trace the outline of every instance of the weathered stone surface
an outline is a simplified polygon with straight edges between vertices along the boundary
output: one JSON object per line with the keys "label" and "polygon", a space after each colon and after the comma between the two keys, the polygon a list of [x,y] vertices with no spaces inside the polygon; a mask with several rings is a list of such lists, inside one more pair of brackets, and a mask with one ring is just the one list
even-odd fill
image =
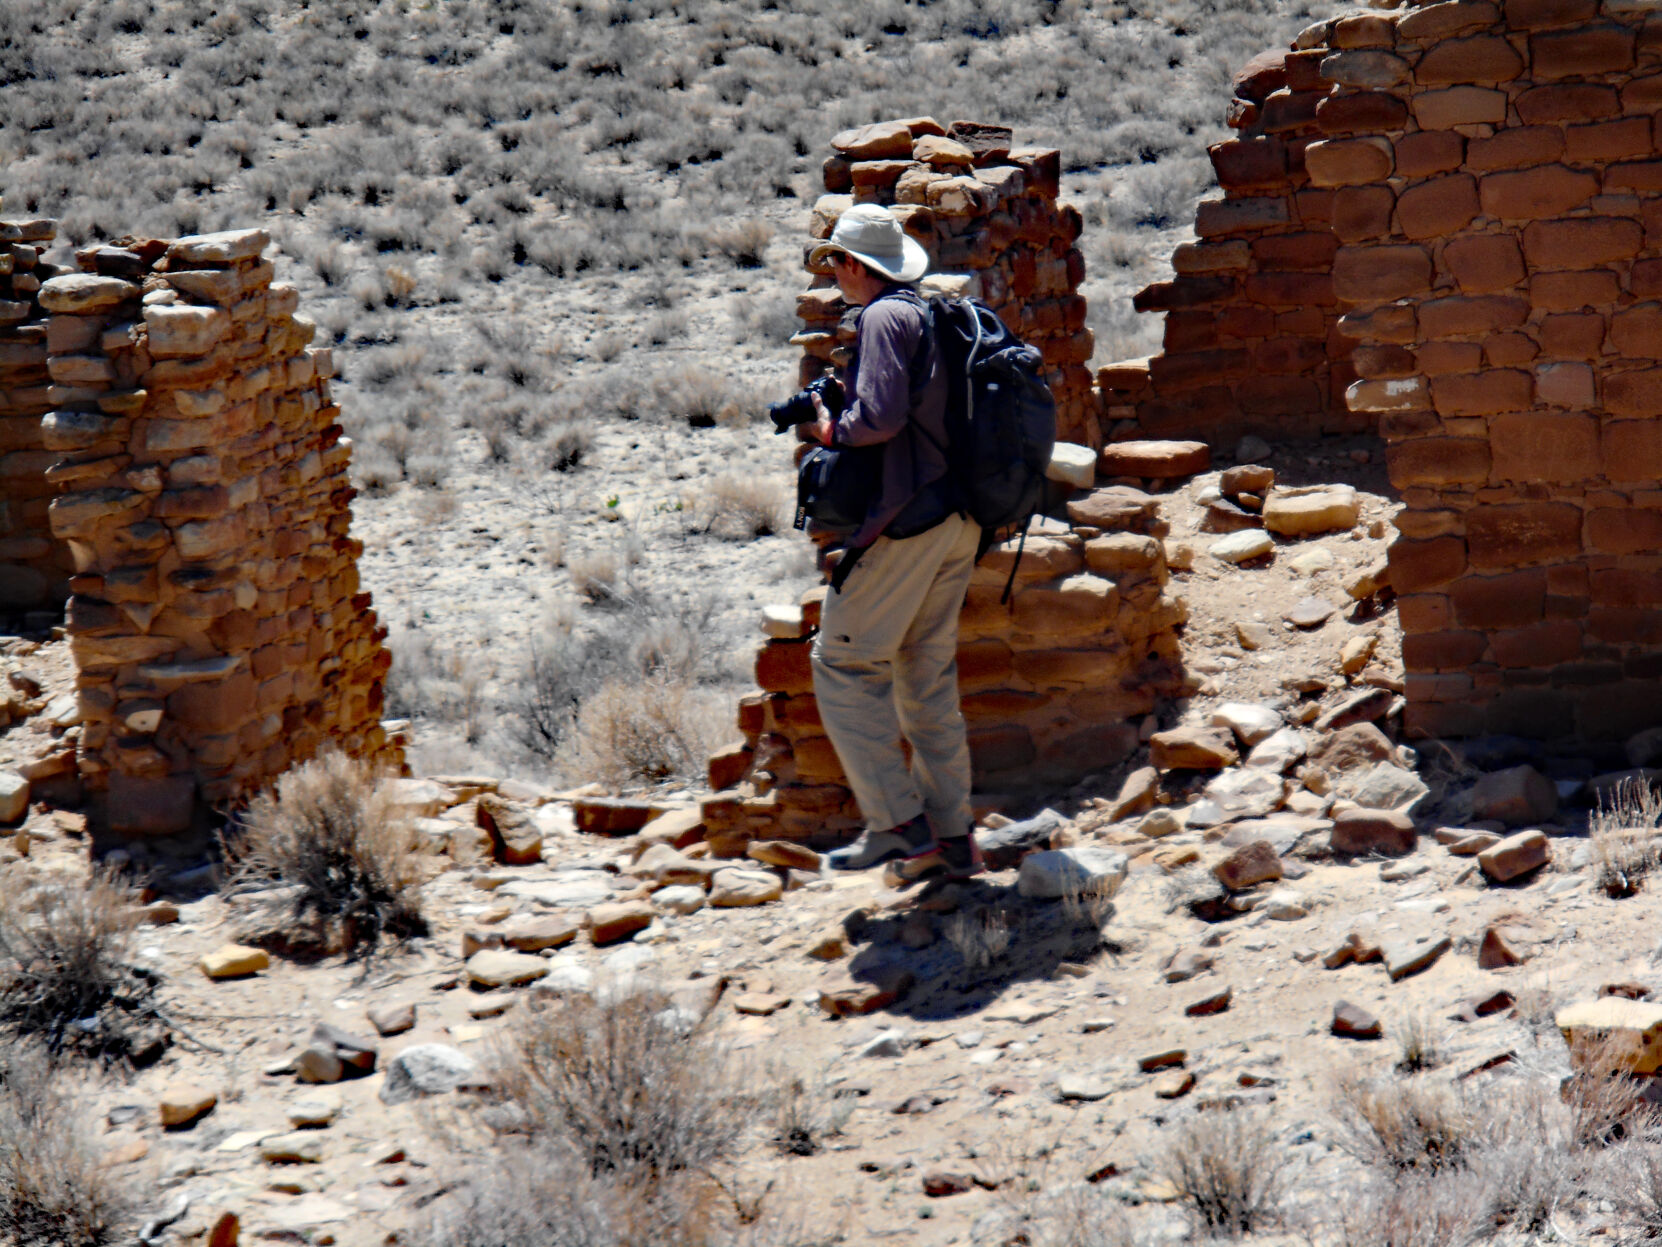
{"label": "weathered stone surface", "polygon": [[1389,977],[1393,982],[1420,972],[1434,964],[1452,945],[1452,939],[1446,935],[1441,935],[1386,942],[1381,949],[1382,957]]}
{"label": "weathered stone surface", "polygon": [[1378,1019],[1366,1010],[1348,1002],[1341,1001],[1334,1006],[1331,1030],[1335,1036],[1360,1040],[1374,1040],[1382,1037],[1383,1029]]}
{"label": "weathered stone surface", "polygon": [[1313,596],[1306,596],[1293,603],[1283,614],[1283,620],[1302,630],[1312,630],[1321,626],[1336,612],[1337,607],[1321,598]]}
{"label": "weathered stone surface", "polygon": [[31,782],[14,771],[0,770],[0,823],[16,823],[21,821],[27,813],[31,790]]}
{"label": "weathered stone surface", "polygon": [[1245,760],[1244,765],[1250,768],[1262,768],[1282,774],[1304,759],[1308,750],[1308,743],[1303,733],[1296,728],[1286,727],[1275,732],[1255,745]]}
{"label": "weathered stone surface", "polygon": [[533,864],[541,860],[543,836],[531,810],[510,803],[493,794],[485,793],[476,797],[476,822],[489,838],[493,858],[501,864],[516,866]]}
{"label": "weathered stone surface", "polygon": [[1271,554],[1274,549],[1274,542],[1267,532],[1257,529],[1245,529],[1234,533],[1208,547],[1208,553],[1220,561],[1231,564],[1241,564]]}
{"label": "weathered stone surface", "polygon": [[423,1096],[443,1094],[477,1081],[481,1071],[474,1060],[456,1048],[440,1044],[420,1044],[404,1049],[388,1061],[379,1099],[388,1104],[404,1103]]}
{"label": "weathered stone surface", "polygon": [[1186,1016],[1197,1017],[1214,1015],[1228,1010],[1232,1001],[1232,986],[1226,986],[1186,1006],[1184,1011]]}
{"label": "weathered stone surface", "polygon": [[1216,727],[1182,726],[1153,734],[1150,740],[1150,761],[1160,771],[1179,769],[1217,770],[1234,764],[1239,758],[1233,733],[1227,729]]}
{"label": "weathered stone surface", "polygon": [[180,237],[169,245],[167,254],[171,266],[183,268],[194,265],[234,263],[239,260],[257,259],[271,243],[268,231],[257,229],[245,229]]}
{"label": "weathered stone surface", "polygon": [[1066,1070],[1057,1078],[1057,1096],[1064,1101],[1093,1102],[1105,1099],[1114,1089],[1112,1081],[1097,1073],[1081,1070]]}
{"label": "weathered stone surface", "polygon": [[1304,536],[1333,531],[1347,530],[1355,526],[1360,516],[1360,505],[1355,489],[1345,484],[1296,488],[1276,487],[1266,499],[1262,513],[1265,528],[1271,532],[1286,536]]}
{"label": "weathered stone surface", "polygon": [[691,885],[673,885],[659,890],[652,895],[651,902],[653,908],[683,915],[696,912],[706,904],[706,895],[703,887]]}
{"label": "weathered stone surface", "polygon": [[717,871],[712,877],[708,901],[714,907],[745,907],[763,904],[779,899],[783,892],[783,884],[777,875],[767,871],[728,868]]}
{"label": "weathered stone surface", "polygon": [[366,1011],[367,1019],[379,1035],[387,1037],[402,1033],[413,1028],[416,1021],[416,1006],[412,1001],[380,1003],[371,1007]]}
{"label": "weathered stone surface", "polygon": [[882,968],[859,980],[826,986],[821,989],[819,999],[820,1008],[830,1016],[839,1017],[864,1015],[889,1006],[904,998],[913,985],[914,977],[908,969],[890,966]]}
{"label": "weathered stone surface", "polygon": [[1059,441],[1055,446],[1046,473],[1047,479],[1079,489],[1089,489],[1094,485],[1097,471],[1098,454],[1088,447]]}
{"label": "weathered stone surface", "polygon": [[1540,830],[1530,830],[1515,834],[1478,854],[1478,862],[1485,876],[1495,883],[1509,883],[1546,864],[1551,858],[1550,843]]}
{"label": "weathered stone surface", "polygon": [[269,967],[270,955],[263,949],[235,944],[227,944],[212,952],[204,955],[198,963],[206,976],[212,979],[229,979],[243,977],[257,973]]}
{"label": "weathered stone surface", "polygon": [[1417,842],[1417,832],[1413,819],[1405,813],[1392,810],[1366,809],[1353,809],[1342,812],[1335,818],[1331,834],[1330,847],[1335,854],[1354,856],[1378,853],[1390,856],[1400,856],[1413,852]]}
{"label": "weathered stone surface", "polygon": [[323,1136],[314,1131],[307,1130],[267,1137],[259,1143],[260,1158],[269,1164],[319,1163],[323,1158],[324,1152]]}
{"label": "weathered stone surface", "polygon": [[1186,981],[1211,968],[1215,960],[1214,955],[1207,949],[1191,949],[1177,951],[1168,959],[1162,970],[1165,981],[1172,983]]}
{"label": "weathered stone surface", "polygon": [[1025,855],[1039,849],[1048,848],[1052,834],[1067,821],[1054,810],[1046,809],[1029,819],[1017,821],[1000,828],[979,832],[977,838],[987,869],[1004,870],[1016,866]]}
{"label": "weathered stone surface", "polygon": [[1210,450],[1206,443],[1186,441],[1129,441],[1112,443],[1103,447],[1098,462],[1098,471],[1106,477],[1125,476],[1159,479],[1170,479],[1190,476],[1207,471],[1210,465]]}
{"label": "weathered stone surface", "polygon": [[651,904],[645,899],[605,903],[592,907],[587,914],[591,939],[595,945],[602,946],[624,940],[650,925],[653,915]]}
{"label": "weathered stone surface", "polygon": [[1129,865],[1126,855],[1108,849],[1082,846],[1031,853],[1022,860],[1017,882],[1019,895],[1031,899],[1059,899],[1070,894],[1105,897],[1112,897],[1126,878]]}
{"label": "weathered stone surface", "polygon": [[1475,819],[1496,821],[1512,826],[1543,822],[1551,818],[1558,809],[1558,794],[1553,782],[1528,765],[1484,774],[1471,790],[1472,814]]}
{"label": "weathered stone surface", "polygon": [[1256,703],[1225,702],[1212,712],[1211,724],[1230,728],[1243,745],[1252,746],[1267,738],[1284,725],[1280,714],[1268,706]]}
{"label": "weathered stone surface", "polygon": [[160,1124],[165,1128],[172,1129],[182,1127],[195,1121],[213,1109],[217,1103],[217,1093],[192,1083],[177,1082],[165,1088],[158,1102],[158,1113]]}
{"label": "weathered stone surface", "polygon": [[638,878],[647,879],[660,886],[679,885],[693,885],[706,888],[712,875],[720,868],[718,863],[709,859],[691,859],[667,844],[656,844],[648,847],[629,868],[629,873]]}
{"label": "weathered stone surface", "polygon": [[[1368,688],[1346,698],[1316,720],[1315,727],[1320,732],[1338,732],[1356,725],[1375,721],[1385,716],[1391,706],[1392,694],[1385,688]],[[1379,760],[1392,755],[1388,752],[1374,760]]]}
{"label": "weathered stone surface", "polygon": [[1429,787],[1412,772],[1389,763],[1377,763],[1367,769],[1341,776],[1336,791],[1361,805],[1372,809],[1385,809],[1411,813],[1429,794]]}
{"label": "weathered stone surface", "polygon": [[786,869],[795,869],[817,874],[822,868],[821,856],[806,846],[789,841],[758,841],[750,844],[746,850],[746,855],[755,861]]}
{"label": "weathered stone surface", "polygon": [[83,314],[113,307],[131,299],[137,299],[141,292],[137,285],[115,278],[82,273],[74,273],[51,278],[43,283],[38,294],[38,301],[44,310],[57,313]]}
{"label": "weathered stone surface", "polygon": [[1232,891],[1241,891],[1261,883],[1282,879],[1284,871],[1283,864],[1268,840],[1258,840],[1238,848],[1213,866],[1213,874],[1224,887]]}
{"label": "weathered stone surface", "polygon": [[1600,1054],[1619,1063],[1620,1067],[1633,1074],[1650,1075],[1662,1070],[1662,1004],[1628,999],[1620,996],[1606,996],[1569,1005],[1557,1012],[1555,1022],[1574,1055],[1600,1044]]}
{"label": "weathered stone surface", "polygon": [[1205,802],[1215,808],[1215,818],[1197,821],[1194,815],[1195,806],[1190,807],[1189,826],[1194,827],[1245,818],[1255,818],[1270,814],[1281,806],[1286,790],[1286,783],[1278,772],[1267,768],[1231,768],[1221,772],[1205,788]]}
{"label": "weathered stone surface", "polygon": [[1524,959],[1512,948],[1500,930],[1492,926],[1484,929],[1477,956],[1479,968],[1487,970],[1503,969],[1523,964]]}
{"label": "weathered stone surface", "polygon": [[486,989],[530,983],[547,975],[550,967],[546,959],[534,955],[499,949],[486,949],[474,954],[465,964],[468,980],[475,985]]}

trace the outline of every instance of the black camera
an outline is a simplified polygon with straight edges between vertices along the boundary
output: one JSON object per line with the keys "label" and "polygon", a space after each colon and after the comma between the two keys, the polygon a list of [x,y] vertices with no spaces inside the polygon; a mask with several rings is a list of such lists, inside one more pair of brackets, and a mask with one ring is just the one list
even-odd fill
{"label": "black camera", "polygon": [[776,434],[783,434],[801,424],[815,422],[819,418],[811,397],[817,393],[832,418],[839,416],[845,407],[844,387],[834,376],[826,375],[815,380],[803,390],[782,401],[769,405],[767,413],[774,424]]}

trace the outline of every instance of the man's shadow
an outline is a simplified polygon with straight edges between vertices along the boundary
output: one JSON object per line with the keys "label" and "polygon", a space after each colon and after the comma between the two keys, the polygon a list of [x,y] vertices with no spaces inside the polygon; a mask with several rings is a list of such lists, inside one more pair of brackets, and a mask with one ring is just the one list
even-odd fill
{"label": "man's shadow", "polygon": [[923,1021],[949,1021],[977,1014],[1025,983],[1075,981],[1081,971],[1063,972],[1062,966],[1095,967],[1118,952],[1101,932],[1114,910],[1110,900],[1088,896],[1038,901],[1020,896],[1014,885],[977,879],[957,882],[930,881],[903,892],[905,904],[877,913],[859,909],[844,918],[845,933],[856,950],[845,968],[854,981],[892,990],[909,976],[911,985],[881,1011]]}

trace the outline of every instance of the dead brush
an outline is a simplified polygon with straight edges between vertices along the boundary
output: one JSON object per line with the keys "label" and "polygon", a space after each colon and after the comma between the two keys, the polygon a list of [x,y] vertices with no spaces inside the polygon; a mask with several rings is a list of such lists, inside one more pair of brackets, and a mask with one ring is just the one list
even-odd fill
{"label": "dead brush", "polygon": [[1386,1178],[1377,1177],[1344,1201],[1337,1217],[1324,1226],[1324,1241],[1340,1247],[1471,1247],[1494,1231],[1493,1220],[1486,1220],[1481,1176],[1464,1169],[1433,1174]]}
{"label": "dead brush", "polygon": [[1392,1031],[1398,1047],[1399,1057],[1395,1067],[1399,1073],[1414,1074],[1435,1068],[1442,1060],[1442,1034],[1425,1012],[1416,1010],[1409,1013]]}
{"label": "dead brush", "polygon": [[980,971],[989,967],[1011,946],[1012,934],[1009,915],[1001,909],[985,906],[970,911],[959,911],[948,918],[943,931],[947,940],[969,970]]}
{"label": "dead brush", "polygon": [[0,1241],[11,1247],[98,1247],[131,1240],[131,1227],[136,1213],[137,1185],[108,1166],[85,1128],[90,1119],[67,1070],[54,1065],[47,1053],[37,1045],[10,1044],[0,1047]]}
{"label": "dead brush", "polygon": [[499,1040],[489,1059],[492,1082],[483,1120],[500,1137],[521,1139],[573,1155],[584,1172],[632,1186],[706,1171],[737,1156],[751,1120],[766,1098],[742,1079],[724,1044],[703,1026],[685,1027],[671,998],[656,989],[619,990],[600,1000],[578,995],[520,1014]]}
{"label": "dead brush", "polygon": [[750,219],[711,230],[707,236],[711,247],[741,269],[759,268],[764,264],[766,250],[774,235],[773,226],[764,220]]}
{"label": "dead brush", "polygon": [[673,673],[652,670],[643,676],[609,679],[584,700],[576,719],[576,740],[581,770],[615,786],[699,774],[722,729],[715,697]]}
{"label": "dead brush", "polygon": [[1253,1110],[1237,1109],[1196,1115],[1177,1126],[1158,1164],[1158,1172],[1170,1183],[1198,1227],[1209,1235],[1235,1237],[1271,1226],[1279,1217],[1284,1185],[1285,1152],[1267,1118]]}
{"label": "dead brush", "polygon": [[112,1060],[141,1056],[162,1040],[165,1030],[156,1005],[157,976],[135,964],[133,940],[138,921],[136,893],[111,870],[97,869],[83,877],[45,879],[9,898],[0,909],[0,1036],[38,1040],[50,1054],[72,1051]]}
{"label": "dead brush", "polygon": [[1599,886],[1612,898],[1628,897],[1638,891],[1644,879],[1662,860],[1662,844],[1657,829],[1662,825],[1662,791],[1635,776],[1621,781],[1607,797],[1602,796],[1589,824],[1590,844]]}
{"label": "dead brush", "polygon": [[1652,1136],[1662,1125],[1662,1112],[1645,1099],[1646,1081],[1627,1073],[1635,1044],[1618,1033],[1577,1039],[1570,1047],[1572,1074],[1561,1084],[1560,1095],[1569,1115],[1569,1133],[1574,1145],[1589,1149],[1625,1139]]}
{"label": "dead brush", "polygon": [[304,953],[373,953],[385,937],[399,939],[426,933],[419,892],[424,880],[412,818],[394,804],[388,784],[362,763],[333,750],[282,775],[273,790],[254,798],[239,829],[222,839],[227,871],[221,894],[243,904],[249,915],[250,935]]}
{"label": "dead brush", "polygon": [[786,490],[778,482],[765,477],[730,473],[717,476],[703,485],[693,501],[693,510],[702,531],[744,540],[771,535],[785,530],[788,523]]}
{"label": "dead brush", "polygon": [[1339,1147],[1370,1168],[1390,1174],[1429,1173],[1465,1166],[1482,1140],[1482,1121],[1464,1094],[1453,1087],[1406,1078],[1369,1083],[1352,1071],[1336,1079],[1333,1099]]}
{"label": "dead brush", "polygon": [[828,1138],[840,1136],[854,1108],[853,1097],[837,1094],[834,1089],[811,1077],[788,1071],[775,1071],[772,1080],[776,1088],[773,1105],[773,1143],[784,1155],[811,1156],[822,1150]]}

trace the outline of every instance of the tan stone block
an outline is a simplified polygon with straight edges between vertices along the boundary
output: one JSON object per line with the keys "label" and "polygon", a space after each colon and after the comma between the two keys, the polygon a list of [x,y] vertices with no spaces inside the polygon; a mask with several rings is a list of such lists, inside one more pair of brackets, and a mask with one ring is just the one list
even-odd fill
{"label": "tan stone block", "polygon": [[1526,126],[1502,130],[1489,137],[1470,139],[1466,147],[1466,167],[1475,172],[1488,172],[1499,169],[1513,169],[1537,166],[1558,160],[1565,151],[1565,133],[1557,126]]}
{"label": "tan stone block", "polygon": [[1612,995],[1573,1004],[1559,1010],[1554,1019],[1571,1050],[1573,1060],[1585,1060],[1594,1051],[1614,1057],[1623,1069],[1633,1074],[1650,1075],[1662,1068],[1662,1004]]}
{"label": "tan stone block", "polygon": [[1442,262],[1463,292],[1470,294],[1486,294],[1507,289],[1521,282],[1526,277],[1522,253],[1516,238],[1509,235],[1478,235],[1451,239],[1444,247],[1441,254]]}
{"label": "tan stone block", "polygon": [[1472,374],[1456,374],[1434,378],[1431,383],[1433,404],[1438,413],[1445,416],[1474,415],[1519,411],[1530,408],[1533,398],[1533,383],[1530,374],[1521,370],[1507,370],[1501,369]]}
{"label": "tan stone block", "polygon": [[1428,181],[1402,191],[1397,198],[1397,221],[1402,234],[1411,239],[1418,240],[1435,238],[1453,233],[1468,224],[1478,213],[1479,205],[1476,181],[1469,175],[1461,173]]}
{"label": "tan stone block", "polygon": [[1335,259],[1334,276],[1334,291],[1341,299],[1360,303],[1383,302],[1418,294],[1430,289],[1432,272],[1430,256],[1423,248],[1406,246],[1348,246],[1340,249]]}
{"label": "tan stone block", "polygon": [[1412,107],[1416,121],[1424,130],[1448,130],[1460,125],[1503,124],[1506,119],[1508,100],[1505,91],[1473,86],[1456,86],[1445,89],[1419,92],[1413,98]]}
{"label": "tan stone block", "polygon": [[1424,6],[1402,14],[1397,24],[1398,37],[1403,40],[1426,41],[1441,39],[1451,34],[1479,27],[1491,26],[1500,18],[1500,9],[1488,0],[1452,0],[1448,2]]}
{"label": "tan stone block", "polygon": [[1594,77],[1632,69],[1635,59],[1636,32],[1628,26],[1612,22],[1586,25],[1578,29],[1531,35],[1532,71],[1537,78]]}
{"label": "tan stone block", "polygon": [[1306,172],[1315,186],[1349,186],[1381,181],[1390,176],[1393,169],[1394,157],[1390,142],[1383,138],[1326,139],[1310,144],[1305,151]]}

